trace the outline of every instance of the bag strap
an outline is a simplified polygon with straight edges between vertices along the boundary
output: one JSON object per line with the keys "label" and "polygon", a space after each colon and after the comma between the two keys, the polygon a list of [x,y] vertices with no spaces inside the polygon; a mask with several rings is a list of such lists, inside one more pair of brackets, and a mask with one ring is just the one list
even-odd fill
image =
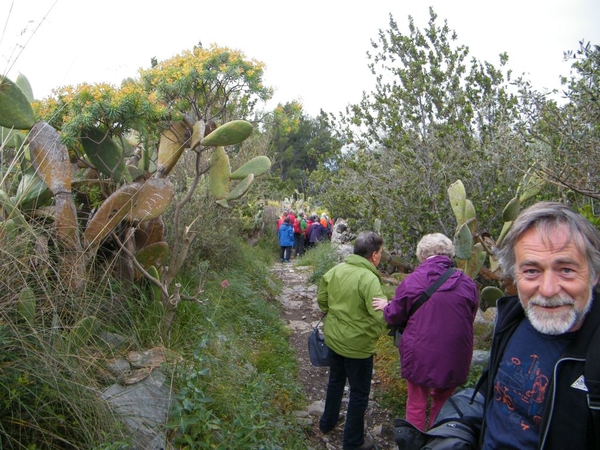
{"label": "bag strap", "polygon": [[409,319],[419,308],[451,275],[455,272],[456,268],[449,268],[428,288],[412,306],[408,314]]}
{"label": "bag strap", "polygon": [[319,320],[315,326],[314,329],[317,329],[322,320],[324,319],[327,314],[327,312],[325,312],[321,318]]}
{"label": "bag strap", "polygon": [[592,423],[592,427],[594,431],[596,444],[600,442],[600,359],[597,354],[600,343],[600,328],[595,331],[587,349],[584,373],[585,383],[588,389],[587,400],[589,409],[593,419]]}

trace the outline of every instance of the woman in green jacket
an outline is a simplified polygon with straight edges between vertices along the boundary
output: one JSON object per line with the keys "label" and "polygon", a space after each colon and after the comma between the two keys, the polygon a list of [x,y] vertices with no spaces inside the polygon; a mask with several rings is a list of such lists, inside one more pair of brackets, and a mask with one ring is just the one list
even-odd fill
{"label": "woman in green jacket", "polygon": [[325,434],[337,425],[346,379],[351,387],[344,431],[343,450],[372,449],[375,444],[364,436],[364,415],[368,404],[373,368],[373,358],[378,338],[386,329],[386,324],[381,311],[375,311],[372,306],[373,297],[385,297],[377,267],[381,259],[383,240],[379,235],[373,232],[364,232],[359,234],[354,245],[354,253],[346,257],[345,261],[331,269],[323,276],[319,285],[317,298],[319,307],[322,311],[327,312],[324,328],[325,341],[331,351],[331,364],[324,412],[320,420],[320,430]]}

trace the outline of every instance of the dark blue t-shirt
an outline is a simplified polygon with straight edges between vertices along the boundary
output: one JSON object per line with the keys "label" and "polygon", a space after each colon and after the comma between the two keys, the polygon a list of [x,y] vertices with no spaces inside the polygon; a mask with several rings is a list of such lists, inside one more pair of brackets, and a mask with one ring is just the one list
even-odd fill
{"label": "dark blue t-shirt", "polygon": [[575,338],[576,332],[559,335],[546,335],[536,331],[528,320],[523,320],[511,338],[503,356],[494,383],[494,397],[490,402],[486,412],[487,425],[482,449],[514,449],[537,448],[539,439],[539,427],[545,400],[554,367],[560,356]]}

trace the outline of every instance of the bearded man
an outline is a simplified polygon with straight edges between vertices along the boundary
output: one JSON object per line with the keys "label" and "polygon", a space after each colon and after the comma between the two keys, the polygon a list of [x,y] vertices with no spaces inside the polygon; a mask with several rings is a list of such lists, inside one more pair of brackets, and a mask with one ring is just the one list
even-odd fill
{"label": "bearded man", "polygon": [[588,350],[594,341],[592,336],[600,326],[600,306],[594,298],[594,289],[600,273],[600,233],[583,217],[562,203],[540,202],[521,212],[501,245],[498,258],[504,273],[515,280],[518,296],[504,297],[497,302],[498,313],[491,350],[489,366],[480,383],[485,400],[479,440],[479,449],[594,449],[600,446],[597,437],[599,423],[584,375],[586,360],[600,359],[600,347],[592,348],[593,356]]}

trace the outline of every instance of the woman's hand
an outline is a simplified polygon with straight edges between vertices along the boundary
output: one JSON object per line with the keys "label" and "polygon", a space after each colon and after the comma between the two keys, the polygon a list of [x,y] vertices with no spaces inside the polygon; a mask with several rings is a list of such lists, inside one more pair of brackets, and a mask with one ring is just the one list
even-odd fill
{"label": "woman's hand", "polygon": [[388,304],[388,300],[386,299],[381,298],[373,297],[372,305],[373,309],[377,311],[380,310],[384,310],[384,309]]}

